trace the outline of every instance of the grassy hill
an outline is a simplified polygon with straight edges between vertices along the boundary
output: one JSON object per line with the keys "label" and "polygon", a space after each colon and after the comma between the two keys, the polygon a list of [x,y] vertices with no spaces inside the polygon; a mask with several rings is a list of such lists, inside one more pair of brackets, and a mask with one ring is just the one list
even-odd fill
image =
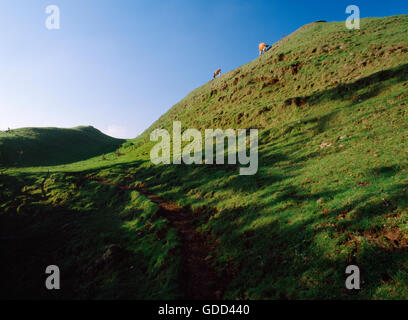
{"label": "grassy hill", "polygon": [[204,85],[191,93],[184,99],[174,106],[153,125],[145,134],[156,128],[169,128],[173,120],[180,120],[185,127],[204,128],[222,127],[227,128],[246,128],[255,127],[265,129],[285,127],[285,123],[319,113],[337,109],[346,105],[362,103],[381,94],[392,84],[406,80],[407,62],[407,16],[397,16],[388,18],[371,18],[362,20],[361,30],[349,30],[345,28],[344,22],[328,23],[317,22],[304,26],[275,45],[263,56]]}
{"label": "grassy hill", "polygon": [[71,129],[49,128],[24,128],[0,132],[0,165],[5,166],[27,166],[52,165],[75,162],[114,151],[126,140],[116,139],[108,136],[93,127],[77,127]]}
{"label": "grassy hill", "polygon": [[[170,298],[199,296],[188,274],[195,270],[190,260],[206,261],[220,279],[215,297],[229,299],[329,299],[408,299],[408,126],[408,15],[391,17],[362,19],[361,30],[347,30],[342,22],[308,24],[274,45],[265,55],[198,88],[173,107],[144,133],[121,150],[122,156],[111,154],[61,166],[9,169],[0,175],[0,207],[1,265],[7,281],[2,292],[4,296],[49,297],[49,293],[40,290],[42,268],[51,260],[66,272],[68,288],[54,297],[131,298]],[[253,176],[240,176],[238,166],[220,165],[169,165],[155,166],[150,162],[149,153],[153,143],[149,141],[149,133],[156,128],[170,129],[174,120],[181,120],[183,128],[256,128],[260,129],[259,152],[259,172]],[[354,293],[345,289],[345,267],[351,264],[357,264],[362,272],[362,289]],[[188,244],[200,237],[204,257],[200,257]],[[198,270],[199,276],[212,273]]]}

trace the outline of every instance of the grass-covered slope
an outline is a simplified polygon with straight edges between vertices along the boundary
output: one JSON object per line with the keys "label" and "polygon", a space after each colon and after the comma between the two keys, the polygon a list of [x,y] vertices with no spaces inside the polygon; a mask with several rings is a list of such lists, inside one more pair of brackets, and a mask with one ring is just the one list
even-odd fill
{"label": "grass-covered slope", "polygon": [[[158,207],[136,191],[121,190],[112,185],[105,185],[86,179],[81,175],[62,174],[4,175],[0,174],[0,270],[1,274],[0,299],[81,299],[85,298],[106,299],[141,299],[176,298],[181,296],[177,287],[176,270],[179,264],[169,252],[178,245],[175,231],[167,232],[168,221],[157,215]],[[61,271],[61,290],[57,292],[45,290],[45,268],[49,265],[57,265]]]}
{"label": "grass-covered slope", "polygon": [[[162,298],[183,296],[183,262],[180,256],[181,237],[163,216],[155,214],[158,209],[149,199],[136,192],[130,194],[131,188],[142,185],[150,192],[183,206],[191,207],[195,227],[210,239],[212,249],[207,260],[225,282],[221,297],[231,299],[293,299],[300,298],[379,299],[408,298],[408,105],[408,16],[362,19],[361,30],[346,30],[344,23],[314,23],[303,27],[277,44],[265,55],[195,90],[171,109],[129,147],[121,149],[122,156],[109,155],[63,166],[40,168],[9,169],[1,175],[1,237],[7,240],[1,249],[3,269],[9,263],[16,267],[8,273],[10,279],[21,277],[20,286],[12,292],[21,296],[25,285],[33,296],[37,284],[23,281],[34,277],[27,265],[43,266],[52,257],[73,275],[85,274],[81,281],[69,280],[73,292],[81,292],[84,297],[120,296],[124,293],[140,298]],[[253,176],[240,176],[238,166],[220,165],[152,165],[149,155],[152,144],[148,134],[157,127],[170,129],[174,120],[182,121],[183,128],[260,128],[259,172]],[[345,268],[351,264],[357,264],[362,270],[362,289],[356,293],[345,289]],[[102,269],[92,269],[104,255],[105,245],[119,244],[127,258],[119,262],[111,259]],[[47,231],[59,227],[63,235],[49,256],[42,245],[48,238]],[[115,184],[126,186],[122,193],[107,190]],[[62,225],[56,218],[62,211],[70,220]],[[92,278],[86,276],[88,268],[94,272]],[[16,288],[12,279],[6,288]],[[136,268],[133,259],[139,260],[140,269]],[[138,287],[136,279],[145,285]],[[101,185],[97,180],[112,184]],[[53,176],[46,177],[49,169]],[[83,228],[75,231],[78,224]]]}
{"label": "grass-covered slope", "polygon": [[305,117],[310,114],[317,114],[322,110],[326,112],[343,106],[365,101],[382,93],[392,84],[405,80],[407,73],[408,42],[407,37],[408,28],[406,15],[385,18],[377,18],[361,19],[361,30],[347,30],[344,22],[326,23],[319,22],[306,25],[276,44],[263,56],[206,84],[192,92],[188,96],[173,107],[154,124],[146,133],[155,128],[170,128],[173,120],[181,120],[184,127],[205,128],[221,127],[226,128],[283,128],[285,123]]}
{"label": "grass-covered slope", "polygon": [[118,148],[125,140],[117,139],[108,136],[93,127],[78,127],[73,129],[50,128],[24,128],[0,132],[0,166],[27,166],[54,165],[68,163],[88,159],[97,155],[111,152]]}

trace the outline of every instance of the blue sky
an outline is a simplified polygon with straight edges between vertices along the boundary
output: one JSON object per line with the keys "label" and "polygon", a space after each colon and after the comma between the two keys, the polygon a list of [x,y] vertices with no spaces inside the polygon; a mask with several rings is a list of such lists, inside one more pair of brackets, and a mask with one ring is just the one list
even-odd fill
{"label": "blue sky", "polygon": [[[213,71],[220,67],[226,72],[257,58],[257,46],[259,42],[274,43],[303,25],[316,20],[341,21],[346,19],[345,8],[352,4],[360,6],[361,17],[384,16],[408,13],[408,1],[341,1],[207,0],[16,0],[2,0],[0,6],[0,129],[36,126],[74,127],[80,125],[91,125],[113,136],[133,139],[173,105],[194,89],[211,79]],[[45,10],[48,5],[56,5],[60,8],[61,30],[48,30],[45,26],[46,15]]]}

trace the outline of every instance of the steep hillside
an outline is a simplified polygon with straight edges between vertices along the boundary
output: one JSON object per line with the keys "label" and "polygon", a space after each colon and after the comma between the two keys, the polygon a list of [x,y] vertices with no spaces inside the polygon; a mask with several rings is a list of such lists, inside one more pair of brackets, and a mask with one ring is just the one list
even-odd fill
{"label": "steep hillside", "polygon": [[[201,214],[197,222],[199,230],[212,236],[216,244],[211,260],[223,279],[230,279],[223,297],[232,299],[241,298],[408,298],[408,162],[406,142],[408,131],[408,15],[391,17],[362,19],[361,30],[346,30],[344,23],[313,23],[303,27],[275,45],[265,55],[198,88],[173,107],[135,141],[138,157],[133,167],[99,171],[92,173],[131,184],[142,183],[168,200],[189,207]],[[149,133],[156,128],[171,129],[173,120],[180,120],[183,128],[260,128],[259,172],[253,177],[239,176],[238,166],[189,166],[185,165],[153,166],[149,161]],[[344,289],[345,266],[356,263],[363,271],[364,287],[357,295]]]}
{"label": "steep hillside", "polygon": [[50,165],[64,164],[87,159],[105,153],[111,152],[118,148],[125,140],[117,139],[108,136],[93,127],[79,127],[71,129],[49,128],[24,128],[0,132],[0,166],[27,166]]}
{"label": "steep hillside", "polygon": [[[276,44],[265,55],[198,88],[173,107],[142,135],[120,150],[122,155],[111,154],[67,165],[42,168],[14,168],[0,173],[0,262],[6,281],[0,296],[49,297],[38,285],[42,266],[51,261],[65,270],[67,288],[57,297],[126,298],[194,298],[203,296],[221,299],[408,299],[408,58],[408,15],[363,19],[360,30],[346,30],[344,22],[308,24]],[[239,176],[239,165],[152,165],[149,154],[153,145],[148,136],[154,128],[171,129],[173,120],[181,121],[183,128],[259,128],[259,172],[252,176]],[[362,282],[361,291],[345,290],[345,268],[352,264],[360,266]]]}
{"label": "steep hillside", "polygon": [[282,128],[284,123],[306,117],[310,114],[316,115],[352,104],[357,105],[386,92],[387,88],[392,84],[406,80],[408,56],[408,16],[403,15],[386,18],[377,18],[361,19],[361,30],[348,30],[343,22],[330,23],[318,22],[306,25],[276,44],[263,56],[204,85],[191,93],[162,116],[147,132],[155,128],[170,128],[173,120],[182,120],[183,127],[206,128],[220,127],[225,128]]}

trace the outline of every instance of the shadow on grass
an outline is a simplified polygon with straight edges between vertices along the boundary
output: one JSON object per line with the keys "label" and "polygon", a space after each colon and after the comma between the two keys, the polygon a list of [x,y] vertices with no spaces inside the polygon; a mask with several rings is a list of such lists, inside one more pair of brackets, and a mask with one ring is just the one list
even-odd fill
{"label": "shadow on grass", "polygon": [[[97,169],[83,170],[79,174],[56,172],[66,179],[72,179],[78,190],[87,184],[83,175],[97,175],[101,172],[125,185],[143,181],[152,192],[162,194],[167,200],[200,209],[204,213],[197,224],[203,231],[210,232],[218,239],[219,244],[215,251],[218,270],[231,280],[226,298],[322,298],[369,298],[379,293],[386,284],[403,286],[403,279],[406,275],[407,247],[402,243],[396,245],[381,239],[382,230],[378,221],[396,213],[397,208],[403,210],[408,207],[406,185],[397,183],[385,190],[390,197],[384,198],[368,190],[359,199],[336,205],[334,209],[318,203],[321,198],[327,201],[344,198],[350,189],[344,186],[318,192],[309,191],[294,183],[308,160],[319,157],[320,153],[316,151],[298,155],[297,151],[302,149],[308,140],[303,134],[291,131],[305,124],[311,124],[311,130],[316,133],[323,133],[329,122],[336,113],[353,107],[355,102],[373,97],[386,89],[388,85],[380,82],[386,80],[392,83],[404,81],[408,78],[408,64],[378,73],[337,88],[318,93],[308,101],[315,104],[324,100],[348,99],[352,102],[347,106],[324,115],[289,124],[285,130],[270,141],[265,133],[259,145],[268,145],[268,150],[259,151],[260,173],[254,176],[239,176],[239,165],[193,165],[143,166],[143,161],[103,166]],[[12,238],[13,232],[2,228],[2,237],[6,238],[5,250],[12,258],[8,267],[8,278],[12,279],[18,276],[11,268],[31,255],[41,257],[41,263],[30,260],[36,271],[28,275],[38,278],[39,270],[43,274],[45,259],[49,258],[59,245],[64,247],[74,238],[82,239],[78,242],[79,251],[67,251],[61,263],[73,268],[71,279],[81,278],[91,262],[103,253],[103,245],[119,242],[124,243],[128,233],[122,240],[123,232],[122,223],[118,220],[101,219],[104,215],[87,222],[98,210],[83,210],[77,225],[93,226],[94,231],[84,230],[81,237],[66,233],[61,229],[49,236],[46,231],[58,224],[56,220],[35,230],[17,212],[18,206],[12,207],[17,222],[2,214],[2,226],[18,225],[12,229],[18,238]],[[362,291],[354,295],[344,290],[345,265],[356,263],[362,270],[364,283]],[[96,192],[90,198],[98,199],[101,210],[120,212],[127,200],[119,198],[114,202],[109,201],[111,194],[92,185]],[[366,173],[382,179],[390,179],[400,172],[400,167],[383,165]],[[69,223],[73,214],[71,207],[57,207],[53,206],[41,207],[39,211],[54,212],[64,224]],[[8,182],[10,189],[4,199],[21,197],[19,206],[31,196],[21,194],[21,187],[14,179]],[[81,295],[94,297],[96,293],[88,293],[95,284],[85,282],[84,287],[72,279],[72,296],[77,289]],[[119,277],[115,272],[123,267],[114,264],[98,281],[114,281]],[[134,277],[140,281],[142,273],[147,272],[153,267],[142,261],[141,268]],[[121,295],[131,291],[132,284],[125,288],[117,287],[112,292]],[[35,184],[36,175],[26,175],[24,184],[29,185]],[[232,196],[238,194],[242,196],[239,203],[230,203]],[[92,250],[92,238],[98,239],[97,249],[98,255]],[[42,244],[47,239],[55,239],[51,243],[37,247],[32,244]],[[366,94],[358,95],[359,90],[371,86]],[[86,261],[87,267],[76,269],[81,261]],[[156,296],[163,298],[163,294],[157,288]],[[12,281],[6,286],[12,293]],[[366,232],[377,235],[368,237]],[[15,242],[24,239],[19,246]],[[80,255],[86,250],[87,256]],[[144,260],[140,255],[136,259]],[[77,255],[79,260],[73,260]]]}
{"label": "shadow on grass", "polygon": [[[292,183],[304,166],[305,156],[295,156],[295,151],[305,143],[300,134],[287,153],[264,151],[260,151],[261,174],[253,176],[239,176],[239,166],[216,165],[212,166],[158,166],[140,169],[124,165],[116,168],[122,176],[122,184],[134,183],[135,176],[138,181],[145,181],[149,189],[161,194],[167,199],[181,204],[198,208],[205,213],[197,225],[203,230],[210,232],[218,239],[219,245],[216,249],[218,269],[231,281],[227,298],[338,298],[369,298],[381,291],[387,282],[401,284],[401,278],[408,271],[400,266],[407,258],[405,245],[385,247],[380,243],[365,237],[365,232],[377,232],[374,221],[378,218],[384,219],[393,214],[397,207],[403,209],[408,207],[406,189],[403,184],[395,184],[387,190],[389,197],[385,200],[373,200],[373,192],[369,191],[361,198],[326,211],[324,205],[315,204],[322,198],[330,201],[350,192],[348,187],[312,193]],[[362,270],[364,283],[363,290],[355,295],[344,289],[345,266],[356,263]],[[366,174],[376,174],[385,179],[391,178],[400,171],[398,167],[379,167],[371,170]],[[229,209],[221,208],[229,201],[228,194],[242,194],[242,202]],[[284,169],[274,172],[274,164]],[[257,201],[248,201],[247,197],[256,197]]]}
{"label": "shadow on grass", "polygon": [[[153,206],[143,207],[144,200],[110,186],[102,186],[81,180],[77,177],[57,173],[51,176],[54,181],[47,188],[48,200],[36,195],[35,190],[39,189],[38,179],[22,174],[17,177],[4,175],[0,177],[2,205],[0,215],[0,270],[2,277],[0,295],[1,299],[166,299],[177,298],[179,294],[177,278],[178,262],[175,236],[169,230],[165,221],[154,215],[157,209]],[[46,274],[45,270],[48,265],[57,265],[61,272],[61,291],[48,291],[45,287]],[[170,266],[164,270],[162,264],[167,262]],[[141,203],[134,203],[135,199]]]}

